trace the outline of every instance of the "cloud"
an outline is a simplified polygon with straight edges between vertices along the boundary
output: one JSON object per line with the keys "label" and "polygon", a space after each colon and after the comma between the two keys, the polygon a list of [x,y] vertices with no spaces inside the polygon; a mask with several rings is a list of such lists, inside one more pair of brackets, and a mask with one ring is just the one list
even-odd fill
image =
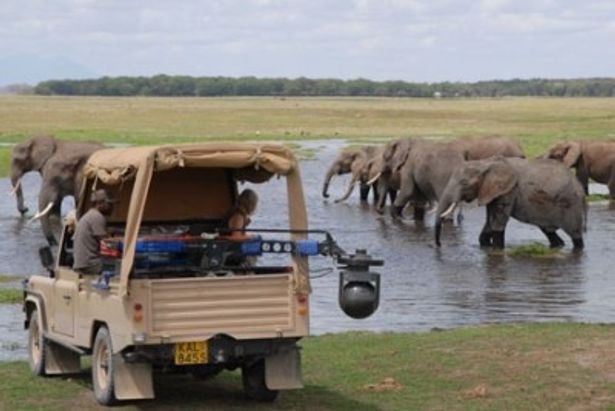
{"label": "cloud", "polygon": [[552,70],[546,65],[536,69],[514,59],[550,55],[566,47],[569,60],[560,63],[576,74],[580,69],[579,57],[594,62],[594,72],[607,69],[612,58],[603,51],[611,49],[614,3],[606,0],[436,0],[292,0],[288,1],[274,0],[184,0],[177,2],[153,0],[23,0],[19,2],[0,1],[0,55],[9,55],[22,52],[49,58],[63,58],[107,75],[128,74],[135,75],[165,72],[198,75],[225,75],[363,77],[380,79],[395,78],[432,81],[453,75],[457,78],[472,78],[477,75],[476,66],[490,68],[483,75],[493,78],[511,74],[510,67],[518,68],[517,78],[526,74],[549,76]]}

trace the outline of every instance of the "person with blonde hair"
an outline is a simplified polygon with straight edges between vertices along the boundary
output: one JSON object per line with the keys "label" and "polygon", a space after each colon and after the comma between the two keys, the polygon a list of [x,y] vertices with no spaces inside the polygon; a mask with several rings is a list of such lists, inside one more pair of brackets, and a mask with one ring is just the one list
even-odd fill
{"label": "person with blonde hair", "polygon": [[242,238],[246,237],[244,229],[251,223],[251,217],[254,213],[256,209],[258,201],[258,195],[252,189],[244,189],[237,198],[237,203],[232,211],[228,221],[228,228],[233,230],[230,234],[231,237]]}

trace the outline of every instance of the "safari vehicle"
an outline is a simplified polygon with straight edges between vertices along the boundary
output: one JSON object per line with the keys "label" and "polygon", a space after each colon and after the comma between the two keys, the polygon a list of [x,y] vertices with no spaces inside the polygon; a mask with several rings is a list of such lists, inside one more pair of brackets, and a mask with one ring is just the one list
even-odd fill
{"label": "safari vehicle", "polygon": [[[34,375],[79,373],[81,355],[92,355],[92,375],[95,398],[104,405],[120,400],[153,398],[153,370],[191,373],[200,377],[212,376],[225,369],[241,368],[244,391],[253,399],[267,401],[275,399],[279,390],[300,388],[302,384],[298,341],[309,333],[309,301],[310,287],[308,255],[325,255],[335,257],[343,270],[340,277],[340,303],[345,312],[356,318],[367,317],[378,307],[379,274],[369,273],[369,266],[380,264],[362,251],[353,256],[345,253],[325,231],[308,231],[305,203],[297,161],[287,148],[277,145],[199,144],[100,150],[91,156],[84,168],[84,185],[77,202],[77,219],[90,208],[88,193],[103,187],[118,202],[108,220],[109,231],[120,233],[101,242],[104,267],[100,275],[84,275],[72,270],[72,224],[65,223],[56,259],[49,253],[42,252],[49,275],[32,275],[24,284],[25,327],[29,330],[29,362]],[[238,194],[238,182],[264,183],[274,176],[286,177],[289,229],[253,230],[238,240],[227,236],[228,216]],[[262,265],[260,260],[265,253],[287,254],[282,265]],[[282,240],[265,238],[272,235],[288,237]],[[317,234],[325,237],[320,241],[309,239]]]}

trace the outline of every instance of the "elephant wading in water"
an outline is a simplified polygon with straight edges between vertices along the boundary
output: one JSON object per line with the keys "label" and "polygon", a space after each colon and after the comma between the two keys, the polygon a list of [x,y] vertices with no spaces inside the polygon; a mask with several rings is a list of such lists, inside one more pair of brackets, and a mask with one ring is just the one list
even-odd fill
{"label": "elephant wading in water", "polygon": [[472,161],[467,162],[455,171],[442,195],[437,210],[435,229],[435,237],[436,245],[440,246],[441,222],[461,201],[471,202],[478,198],[478,204],[487,208],[486,222],[479,236],[480,245],[504,248],[504,236],[506,224],[511,216],[520,221],[538,226],[547,237],[551,247],[561,247],[565,244],[555,231],[560,228],[572,238],[574,249],[579,250],[584,247],[583,236],[586,214],[586,207],[583,189],[579,183],[564,165],[553,160],[543,159],[528,160],[515,158],[496,157],[491,159]]}
{"label": "elephant wading in water", "polygon": [[585,194],[589,194],[588,185],[589,177],[597,182],[608,186],[611,199],[615,199],[615,141],[564,141],[556,144],[550,148],[544,157],[558,160],[564,163],[568,167],[575,167],[577,178],[583,187]]}
{"label": "elephant wading in water", "polygon": [[[523,158],[524,154],[520,145],[516,142],[507,138],[499,137],[488,137],[484,138],[464,138],[455,140],[438,145],[453,150],[460,153],[465,160],[474,160],[487,158],[498,155],[506,157],[518,157]],[[380,172],[380,177],[378,183],[378,191],[388,190],[392,194],[392,202],[394,202],[395,195],[400,188],[401,177],[400,172],[407,159],[411,149],[417,143],[425,143],[425,141],[417,139],[402,139],[389,142],[384,149],[382,157],[382,166]],[[377,211],[382,213],[384,209],[384,202],[381,197],[378,204]],[[417,212],[419,218],[422,212],[419,208]],[[454,157],[458,157],[449,152],[447,152]]]}
{"label": "elephant wading in water", "polygon": [[400,180],[399,192],[391,210],[392,217],[400,217],[403,209],[409,202],[414,206],[414,219],[423,222],[426,206],[439,201],[446,186],[455,170],[463,165],[465,158],[458,150],[452,149],[446,145],[422,141],[413,143],[399,172]]}
{"label": "elephant wading in water", "polygon": [[15,145],[12,151],[11,166],[11,181],[17,202],[17,209],[23,216],[29,209],[25,206],[21,183],[21,179],[24,174],[31,171],[38,171],[42,178],[38,201],[38,212],[32,219],[40,219],[44,235],[51,245],[56,245],[56,240],[51,229],[49,218],[49,213],[60,214],[61,203],[64,197],[69,195],[74,196],[80,191],[82,167],[93,152],[104,147],[99,143],[91,143],[63,141],[50,136],[35,136],[24,142]]}
{"label": "elephant wading in water", "polygon": [[[348,198],[352,192],[356,183],[360,183],[360,195],[361,201],[366,201],[371,187],[367,183],[367,176],[366,172],[369,162],[381,154],[382,147],[368,145],[362,147],[341,152],[331,165],[327,171],[323,185],[322,192],[323,197],[329,198],[328,189],[333,176],[351,173],[351,180],[344,195],[336,200],[336,202],[342,201]],[[374,201],[377,201],[377,193],[375,189],[373,191]]]}
{"label": "elephant wading in water", "polygon": [[[377,191],[381,193],[388,192],[392,203],[395,201],[397,193],[400,187],[400,171],[408,157],[410,151],[413,146],[418,140],[410,139],[397,139],[387,143],[384,147],[380,158],[375,161],[370,173],[373,175],[368,183],[373,182],[377,184]],[[376,209],[378,213],[383,213],[386,200],[386,196],[380,196],[378,200]]]}

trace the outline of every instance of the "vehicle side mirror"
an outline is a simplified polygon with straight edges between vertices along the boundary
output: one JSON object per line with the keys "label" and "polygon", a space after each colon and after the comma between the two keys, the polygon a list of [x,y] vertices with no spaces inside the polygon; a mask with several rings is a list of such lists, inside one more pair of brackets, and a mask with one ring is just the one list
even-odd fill
{"label": "vehicle side mirror", "polygon": [[367,254],[365,250],[356,250],[355,254],[337,259],[338,263],[342,264],[340,273],[339,294],[339,302],[340,306],[346,315],[356,319],[361,319],[366,318],[373,314],[377,309],[379,305],[380,287],[380,274],[368,271],[370,266],[379,266],[383,265],[383,261],[379,260],[374,260]]}
{"label": "vehicle side mirror", "polygon": [[53,275],[53,271],[54,259],[50,246],[46,246],[44,247],[39,248],[38,253],[39,251],[39,256],[42,266],[46,269]]}

